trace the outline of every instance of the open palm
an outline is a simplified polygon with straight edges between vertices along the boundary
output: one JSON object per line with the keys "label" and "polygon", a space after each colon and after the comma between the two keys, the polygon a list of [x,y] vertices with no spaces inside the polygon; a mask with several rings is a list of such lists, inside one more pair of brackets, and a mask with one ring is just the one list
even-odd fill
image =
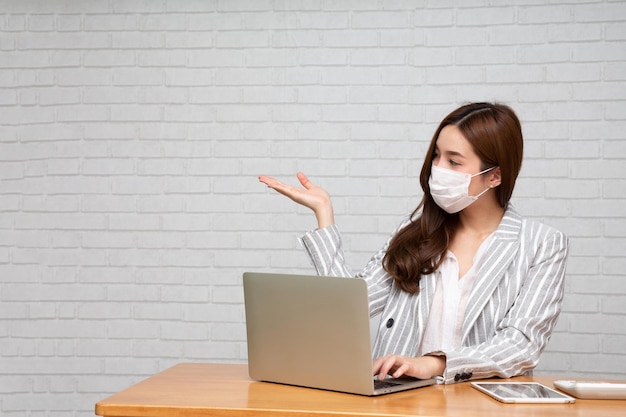
{"label": "open palm", "polygon": [[315,214],[317,218],[319,227],[325,227],[334,223],[333,210],[330,196],[327,191],[311,182],[305,174],[298,172],[297,177],[302,187],[292,186],[284,183],[272,177],[261,175],[258,177],[259,181],[265,184],[270,188],[286,196],[295,202],[304,206],[312,210]]}

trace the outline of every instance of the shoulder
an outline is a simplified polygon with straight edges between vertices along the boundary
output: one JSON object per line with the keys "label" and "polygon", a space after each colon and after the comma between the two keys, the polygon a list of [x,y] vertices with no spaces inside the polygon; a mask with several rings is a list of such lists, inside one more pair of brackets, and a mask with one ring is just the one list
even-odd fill
{"label": "shoulder", "polygon": [[509,206],[503,219],[503,224],[514,225],[518,226],[518,237],[521,241],[534,246],[552,245],[563,248],[568,247],[568,239],[567,235],[558,229],[552,226],[537,220],[528,218],[521,215],[516,211],[514,207]]}

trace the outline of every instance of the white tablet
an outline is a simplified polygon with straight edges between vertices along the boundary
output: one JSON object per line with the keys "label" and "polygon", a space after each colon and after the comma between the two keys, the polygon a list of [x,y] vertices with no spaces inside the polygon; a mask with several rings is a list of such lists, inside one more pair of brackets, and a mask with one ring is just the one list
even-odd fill
{"label": "white tablet", "polygon": [[533,382],[471,382],[471,385],[475,388],[497,400],[506,403],[574,403],[576,399],[539,383]]}

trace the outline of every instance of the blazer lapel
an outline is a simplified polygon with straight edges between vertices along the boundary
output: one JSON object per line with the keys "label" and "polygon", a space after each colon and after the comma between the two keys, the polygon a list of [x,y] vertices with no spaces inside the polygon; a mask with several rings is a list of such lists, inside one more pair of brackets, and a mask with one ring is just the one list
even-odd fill
{"label": "blazer lapel", "polygon": [[421,278],[420,283],[419,301],[417,313],[417,331],[415,340],[421,342],[428,321],[436,287],[436,282],[437,274],[430,274]]}
{"label": "blazer lapel", "polygon": [[473,289],[469,299],[473,301],[467,305],[463,325],[463,334],[462,341],[467,338],[472,327],[487,303],[496,287],[502,279],[507,268],[514,258],[518,251],[520,242],[519,238],[522,220],[521,216],[510,207],[509,207],[495,233],[492,241],[486,249],[478,274],[476,284]]}

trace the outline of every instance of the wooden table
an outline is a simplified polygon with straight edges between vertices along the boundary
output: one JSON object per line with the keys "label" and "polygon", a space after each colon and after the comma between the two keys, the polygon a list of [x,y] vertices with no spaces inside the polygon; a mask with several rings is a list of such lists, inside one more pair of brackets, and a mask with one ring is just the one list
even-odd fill
{"label": "wooden table", "polygon": [[[434,416],[491,417],[540,416],[557,417],[561,416],[626,417],[626,401],[596,400],[577,400],[575,404],[503,404],[479,392],[466,383],[433,386],[375,397],[370,397],[254,381],[249,378],[246,365],[206,364],[183,363],[172,367],[147,379],[96,404],[95,411],[99,416],[152,417],[241,416],[313,416],[317,417],[332,416]],[[565,378],[543,377],[516,377],[514,381],[536,381],[552,387],[552,381]]]}

